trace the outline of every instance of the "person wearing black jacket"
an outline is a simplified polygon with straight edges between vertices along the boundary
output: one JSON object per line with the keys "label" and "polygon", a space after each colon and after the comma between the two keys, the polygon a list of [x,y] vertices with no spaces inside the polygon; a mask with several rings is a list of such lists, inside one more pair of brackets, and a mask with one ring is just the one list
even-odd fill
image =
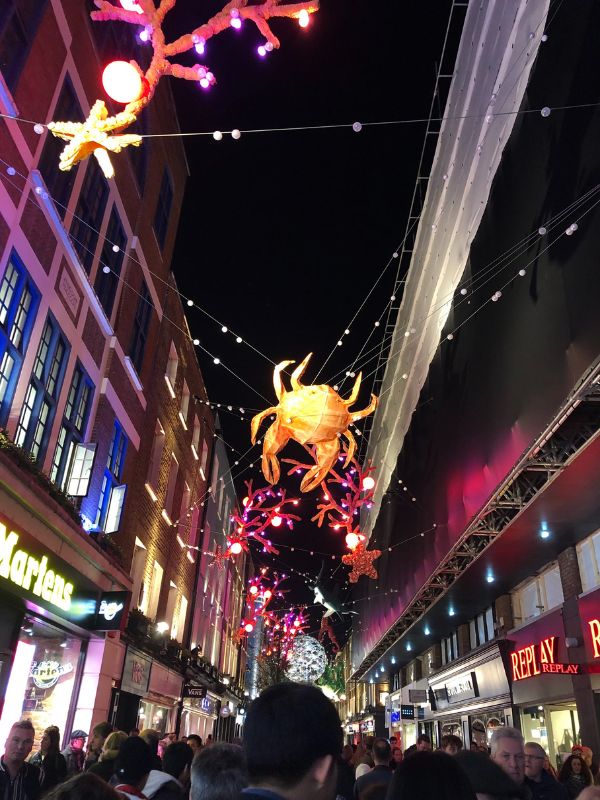
{"label": "person wearing black jacket", "polygon": [[393,770],[389,765],[391,758],[391,748],[389,743],[386,739],[380,738],[376,738],[373,743],[372,752],[374,763],[373,769],[356,780],[354,787],[354,797],[358,800],[362,800],[365,792],[375,786],[379,786],[386,789],[391,781]]}
{"label": "person wearing black jacket", "polygon": [[41,783],[43,777],[39,768],[24,761],[31,752],[35,736],[35,730],[30,720],[24,720],[13,724],[10,730],[6,742],[4,754],[0,760],[0,796],[5,800],[38,800],[42,790]]}
{"label": "person wearing black jacket", "polygon": [[49,726],[44,732],[40,745],[40,750],[30,758],[29,763],[42,769],[42,789],[44,793],[48,791],[58,784],[65,780],[67,776],[67,767],[65,759],[60,750],[60,734],[58,726]]}

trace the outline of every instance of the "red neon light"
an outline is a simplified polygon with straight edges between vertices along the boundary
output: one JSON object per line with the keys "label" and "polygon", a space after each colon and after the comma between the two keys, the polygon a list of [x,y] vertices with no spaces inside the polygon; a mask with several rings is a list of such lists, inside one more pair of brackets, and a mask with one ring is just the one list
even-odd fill
{"label": "red neon light", "polygon": [[596,619],[592,619],[588,623],[590,630],[592,640],[593,650],[593,658],[600,658],[600,620]]}
{"label": "red neon light", "polygon": [[511,653],[512,675],[514,681],[522,680],[546,672],[561,671],[545,668],[549,665],[555,665],[555,649],[556,637],[552,636],[542,640],[537,644],[532,644],[515,651]]}

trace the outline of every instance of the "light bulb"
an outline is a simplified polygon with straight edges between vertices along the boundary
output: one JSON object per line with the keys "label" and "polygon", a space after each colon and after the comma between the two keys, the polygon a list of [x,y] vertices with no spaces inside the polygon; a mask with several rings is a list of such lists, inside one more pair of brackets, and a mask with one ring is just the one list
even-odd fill
{"label": "light bulb", "polygon": [[213,139],[217,141],[221,141],[223,139],[223,135],[222,132],[217,130],[218,131],[214,131],[213,135]]}
{"label": "light bulb", "polygon": [[264,45],[259,45],[257,48],[257,52],[260,57],[265,57],[267,53],[267,51]]}
{"label": "light bulb", "polygon": [[131,64],[124,61],[118,60],[109,63],[105,68],[102,74],[102,83],[106,92],[111,98],[117,102],[125,104],[132,102],[138,99],[142,94],[143,87],[142,78],[137,69]]}
{"label": "light bulb", "polygon": [[148,29],[144,28],[139,32],[138,36],[140,41],[144,43],[148,42],[150,38],[150,33]]}
{"label": "light bulb", "polygon": [[244,630],[249,633],[253,631],[254,627],[255,626],[251,623],[246,623],[244,627]]}
{"label": "light bulb", "polygon": [[218,358],[214,358],[213,361],[214,364],[217,365],[220,363],[220,359]]}
{"label": "light bulb", "polygon": [[363,479],[362,484],[362,486],[363,490],[368,491],[374,488],[375,486],[375,481],[373,477],[371,476],[367,476]]}
{"label": "light bulb", "polygon": [[127,11],[132,11],[142,15],[143,11],[136,0],[120,0],[120,3],[123,9]]}
{"label": "light bulb", "polygon": [[345,540],[347,545],[349,549],[354,550],[358,545],[360,541],[359,536],[355,533],[351,532],[346,535]]}
{"label": "light bulb", "polygon": [[222,326],[221,330],[223,333],[227,333],[228,329],[226,326]]}
{"label": "light bulb", "polygon": [[204,89],[208,89],[210,86],[210,82],[206,77],[202,77],[199,82],[201,87]]}
{"label": "light bulb", "polygon": [[249,590],[250,594],[255,595],[258,593],[258,588],[256,585],[252,585]]}
{"label": "light bulb", "polygon": [[272,596],[272,594],[271,590],[267,589],[264,593],[264,595],[265,599],[269,600]]}
{"label": "light bulb", "polygon": [[308,27],[310,20],[310,15],[306,9],[302,9],[299,14],[298,20],[300,27],[304,28]]}
{"label": "light bulb", "polygon": [[242,546],[240,542],[233,542],[229,548],[231,553],[235,555],[239,554],[242,550]]}
{"label": "light bulb", "polygon": [[240,30],[242,26],[242,20],[238,17],[232,17],[231,21],[230,22],[231,27],[232,27],[237,30]]}
{"label": "light bulb", "polygon": [[235,140],[239,140],[241,137],[241,131],[238,129],[233,129],[231,133],[232,138]]}
{"label": "light bulb", "polygon": [[282,518],[279,516],[275,516],[271,521],[271,525],[274,527],[279,527],[282,523]]}
{"label": "light bulb", "polygon": [[353,131],[357,133],[361,131],[362,129],[362,123],[358,122],[354,122],[352,126]]}

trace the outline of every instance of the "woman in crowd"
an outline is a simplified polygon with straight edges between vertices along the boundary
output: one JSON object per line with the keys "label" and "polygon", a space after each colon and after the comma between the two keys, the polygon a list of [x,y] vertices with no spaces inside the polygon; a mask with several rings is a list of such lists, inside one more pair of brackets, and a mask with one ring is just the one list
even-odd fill
{"label": "woman in crowd", "polygon": [[563,765],[559,773],[559,781],[566,787],[570,800],[574,800],[581,793],[583,789],[593,784],[593,778],[590,770],[583,758],[578,754],[570,755]]}
{"label": "woman in crowd", "polygon": [[121,731],[114,731],[108,735],[104,742],[98,762],[90,767],[89,772],[97,775],[105,781],[109,783],[115,772],[115,764],[121,744],[129,738],[125,732]]}
{"label": "woman in crowd", "polygon": [[64,757],[60,752],[60,734],[58,726],[51,726],[45,729],[40,746],[40,750],[31,757],[30,763],[43,769],[42,791],[45,792],[51,789],[61,782],[64,781],[67,775],[67,765]]}

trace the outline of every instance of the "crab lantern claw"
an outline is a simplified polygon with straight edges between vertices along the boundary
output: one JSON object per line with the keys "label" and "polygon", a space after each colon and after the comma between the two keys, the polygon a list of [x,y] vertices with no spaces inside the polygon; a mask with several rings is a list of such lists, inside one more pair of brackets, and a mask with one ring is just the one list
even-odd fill
{"label": "crab lantern claw", "polygon": [[354,404],[358,396],[361,384],[362,376],[362,372],[359,372],[358,376],[357,376],[349,398],[343,401],[343,403],[347,408]]}
{"label": "crab lantern claw", "polygon": [[253,446],[255,443],[258,430],[263,420],[269,415],[277,412],[277,407],[271,407],[254,416],[251,422],[251,442]]}
{"label": "crab lantern claw", "polygon": [[369,415],[375,410],[377,406],[378,399],[373,393],[371,396],[371,400],[368,407],[360,411],[356,412],[351,412],[351,417],[353,423],[359,420],[364,418]]}
{"label": "crab lantern claw", "polygon": [[285,360],[276,365],[274,370],[273,381],[276,394],[279,401],[285,393],[280,373],[288,366],[296,362],[289,360]]}
{"label": "crab lantern claw", "polygon": [[293,390],[298,390],[303,388],[302,383],[301,385],[300,380],[313,353],[309,353],[294,371],[291,377],[291,382]]}

